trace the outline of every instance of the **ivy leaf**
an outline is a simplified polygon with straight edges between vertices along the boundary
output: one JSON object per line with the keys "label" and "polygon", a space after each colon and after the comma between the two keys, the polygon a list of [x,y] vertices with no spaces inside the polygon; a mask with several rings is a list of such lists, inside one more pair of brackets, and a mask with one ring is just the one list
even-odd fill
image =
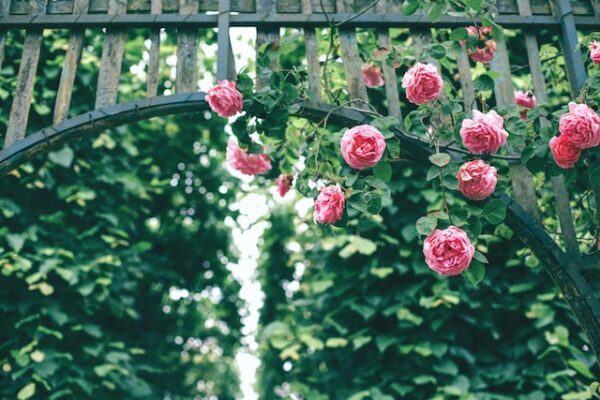
{"label": "ivy leaf", "polygon": [[483,215],[492,225],[497,225],[503,222],[506,216],[507,209],[505,203],[501,200],[497,199],[493,199],[488,202],[485,206],[483,210]]}
{"label": "ivy leaf", "polygon": [[437,219],[432,217],[427,216],[423,217],[422,217],[417,220],[416,225],[417,232],[421,235],[427,236],[434,231],[437,226]]}
{"label": "ivy leaf", "polygon": [[472,261],[470,266],[462,273],[468,281],[476,287],[478,286],[485,276],[486,270],[484,264],[477,261]]}
{"label": "ivy leaf", "polygon": [[389,182],[392,176],[392,168],[389,162],[385,161],[380,161],[379,163],[374,166],[373,172],[374,176],[384,182]]}
{"label": "ivy leaf", "polygon": [[449,154],[445,153],[437,153],[430,156],[429,159],[431,163],[441,168],[449,164],[451,160],[451,158]]}

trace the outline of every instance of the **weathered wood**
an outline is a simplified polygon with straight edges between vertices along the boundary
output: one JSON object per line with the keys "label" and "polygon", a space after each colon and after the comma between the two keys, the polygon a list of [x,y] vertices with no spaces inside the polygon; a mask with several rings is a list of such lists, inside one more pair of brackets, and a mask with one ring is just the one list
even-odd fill
{"label": "weathered wood", "polygon": [[235,73],[235,66],[233,66],[233,73],[232,75],[233,55],[229,33],[229,24],[230,4],[230,0],[219,0],[218,38],[217,65],[217,80],[223,80],[230,79]]}
{"label": "weathered wood", "polygon": [[301,0],[277,0],[276,3],[276,13],[298,13],[302,12],[303,5]]}
{"label": "weathered wood", "polygon": [[[257,37],[256,41],[257,59],[258,55],[259,49],[265,45],[268,45],[266,50],[270,57],[270,71],[276,71],[280,69],[276,50],[279,48],[280,38],[279,28],[269,27],[265,28],[261,27],[257,29]],[[276,4],[274,0],[258,0],[257,7],[257,11],[260,13],[274,13],[275,11]],[[269,71],[265,71],[262,73],[257,73],[257,81],[256,83],[259,88],[268,85],[270,77]]]}
{"label": "weathered wood", "polygon": [[[1,69],[4,58],[5,49],[6,41],[6,31],[4,30],[0,30],[0,69]],[[10,0],[0,0],[0,16],[9,14],[10,4]]]}
{"label": "weathered wood", "polygon": [[[197,64],[197,30],[193,28],[180,28],[177,34],[177,55],[176,78],[176,88],[177,92],[188,92],[197,90],[198,73]],[[197,0],[180,0],[179,9],[179,14],[194,14],[198,12],[199,4]]]}
{"label": "weathered wood", "polygon": [[[355,101],[353,106],[364,109],[367,107],[368,99],[367,91],[362,79],[362,62],[359,55],[358,46],[356,39],[356,33],[354,28],[349,28],[342,25],[339,29],[339,39],[349,96],[351,101]],[[339,12],[346,12],[348,6],[344,0],[337,0],[336,7]]]}
{"label": "weathered wood", "polygon": [[[314,28],[304,28],[304,34],[306,54],[308,77],[308,81],[310,96],[315,100],[321,100],[321,87],[320,64],[319,58],[317,36]],[[313,11],[313,5],[311,0],[303,0],[302,3],[303,8],[302,10],[304,14],[311,14]]]}
{"label": "weathered wood", "polygon": [[[111,29],[106,31],[103,47],[96,94],[95,109],[105,106],[115,104],[117,100],[119,79],[123,58],[126,35],[125,31],[120,29]],[[126,4],[125,0],[109,0],[109,15],[117,15],[125,13],[126,9]]]}
{"label": "weathered wood", "polygon": [[[43,37],[42,36],[42,31],[35,29],[26,31],[26,33],[16,86],[10,112],[4,146],[7,147],[25,136],[33,94],[35,79]],[[46,0],[31,0],[30,6],[32,15],[39,15],[45,13],[46,5]]]}
{"label": "weathered wood", "polygon": [[[79,29],[73,29],[70,34],[67,50],[64,61],[55,104],[53,120],[55,124],[67,118],[70,106],[76,73],[78,66],[80,62],[85,34],[85,30]],[[89,0],[76,0],[74,6],[74,14],[82,14],[87,13],[89,5]]]}
{"label": "weathered wood", "polygon": [[569,0],[556,0],[556,4],[557,12],[560,17],[561,27],[561,32],[560,39],[564,57],[568,77],[571,89],[571,97],[576,98],[578,92],[583,86],[587,77],[579,45],[573,12]]}
{"label": "weathered wood", "polygon": [[[389,65],[387,61],[382,62],[382,70],[384,81],[388,111],[389,115],[396,117],[402,122],[402,116],[398,88],[398,83],[395,68]],[[377,33],[377,42],[379,47],[392,51],[393,48],[388,29],[380,29]],[[381,14],[385,14],[387,7],[387,0],[379,0],[376,11]]]}
{"label": "weathered wood", "polygon": [[[155,28],[151,30],[150,39],[151,44],[149,51],[149,57],[147,75],[147,93],[148,97],[152,97],[157,96],[158,90],[158,84],[160,61],[160,28]],[[151,0],[151,14],[160,14],[162,11],[162,0]]]}
{"label": "weathered wood", "polygon": [[[497,46],[494,57],[490,63],[490,68],[501,75],[495,81],[495,86],[494,90],[497,104],[499,106],[514,104],[514,91],[510,69],[508,53],[506,46],[506,42],[503,40],[497,40]],[[511,180],[514,196],[525,209],[537,220],[541,220],[541,214],[537,202],[533,177],[524,165],[516,162],[510,164],[510,172]]]}
{"label": "weathered wood", "polygon": [[471,110],[478,108],[475,99],[475,92],[469,58],[465,47],[461,46],[461,50],[457,53],[456,58],[457,67],[462,90],[463,104],[467,115],[471,115]]}

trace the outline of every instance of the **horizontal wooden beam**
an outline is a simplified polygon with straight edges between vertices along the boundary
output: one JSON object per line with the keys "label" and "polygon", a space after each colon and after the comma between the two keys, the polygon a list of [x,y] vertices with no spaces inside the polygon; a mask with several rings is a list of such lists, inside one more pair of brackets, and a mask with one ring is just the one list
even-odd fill
{"label": "horizontal wooden beam", "polygon": [[[165,28],[212,28],[218,26],[218,14],[195,14],[191,15],[179,14],[128,14],[118,15],[96,14],[86,14],[84,15],[16,15],[0,16],[0,29],[51,28]],[[410,28],[449,28],[470,25],[474,22],[468,18],[442,16],[438,21],[432,22],[424,15],[383,14],[363,14],[347,22],[342,26],[360,28],[391,28],[395,27]],[[253,14],[231,14],[230,19],[230,26],[243,27],[326,27],[330,24],[324,14]],[[548,15],[523,16],[515,15],[499,15],[494,21],[506,28],[522,29],[525,25],[532,29],[547,28],[561,28],[560,17]],[[600,18],[583,16],[572,17],[578,28],[600,28]],[[336,13],[328,15],[330,22],[335,24],[348,19],[356,14]]]}

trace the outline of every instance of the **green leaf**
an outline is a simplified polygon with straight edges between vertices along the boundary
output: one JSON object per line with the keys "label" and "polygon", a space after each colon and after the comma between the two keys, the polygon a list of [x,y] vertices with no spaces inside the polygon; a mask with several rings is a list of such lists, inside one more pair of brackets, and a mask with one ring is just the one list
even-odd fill
{"label": "green leaf", "polygon": [[507,210],[506,204],[501,200],[497,199],[493,199],[488,201],[483,210],[483,216],[492,224],[497,225],[503,222],[506,216]]}
{"label": "green leaf", "polygon": [[474,82],[474,86],[477,91],[490,91],[494,89],[495,83],[494,85],[494,80],[487,74],[481,74]]}
{"label": "green leaf", "polygon": [[418,9],[419,8],[419,4],[418,0],[405,0],[402,6],[402,10],[405,16],[406,15],[411,15],[415,13]]}
{"label": "green leaf", "polygon": [[47,157],[53,162],[66,168],[70,167],[72,163],[74,158],[74,154],[73,150],[69,147],[65,147],[61,150],[54,152],[50,152]]}
{"label": "green leaf", "polygon": [[23,247],[25,242],[25,238],[22,236],[18,234],[7,234],[6,237],[8,243],[11,248],[12,248],[14,252],[19,253]]}
{"label": "green leaf", "polygon": [[362,347],[367,344],[372,340],[372,336],[359,336],[353,339],[352,338],[352,342],[354,350],[356,350]]}
{"label": "green leaf", "polygon": [[348,341],[344,338],[339,337],[337,338],[331,338],[327,339],[326,344],[325,342],[326,347],[333,348],[345,347],[348,343]]}
{"label": "green leaf", "polygon": [[459,41],[466,40],[468,36],[468,32],[465,27],[461,27],[454,29],[449,36],[450,40],[455,41]]}
{"label": "green leaf", "polygon": [[430,156],[429,159],[431,163],[439,167],[444,167],[449,164],[451,160],[451,156],[449,154],[445,153],[437,153]]}
{"label": "green leaf", "polygon": [[484,264],[477,261],[473,260],[470,265],[463,273],[466,279],[471,282],[476,288],[485,276],[486,270]]}
{"label": "green leaf", "polygon": [[438,59],[443,59],[446,54],[446,50],[443,45],[438,44],[434,44],[429,51],[430,54],[433,58]]}
{"label": "green leaf", "polygon": [[25,400],[30,398],[34,395],[36,391],[36,387],[35,383],[31,382],[25,386],[18,392],[17,397],[18,400]]}
{"label": "green leaf", "polygon": [[574,369],[579,373],[587,378],[592,379],[594,379],[594,376],[586,365],[581,362],[582,361],[571,359],[573,360],[568,360],[568,365],[570,366]]}
{"label": "green leaf", "polygon": [[438,0],[438,2],[433,3],[432,7],[429,9],[428,16],[430,21],[433,22],[438,21],[446,9],[446,3]]}
{"label": "green leaf", "polygon": [[426,216],[418,219],[416,223],[416,228],[417,232],[421,235],[427,236],[434,231],[437,226],[437,218],[429,217],[430,216]]}
{"label": "green leaf", "polygon": [[380,161],[379,163],[374,166],[373,172],[374,176],[384,182],[389,182],[392,176],[392,168],[389,162],[384,161]]}

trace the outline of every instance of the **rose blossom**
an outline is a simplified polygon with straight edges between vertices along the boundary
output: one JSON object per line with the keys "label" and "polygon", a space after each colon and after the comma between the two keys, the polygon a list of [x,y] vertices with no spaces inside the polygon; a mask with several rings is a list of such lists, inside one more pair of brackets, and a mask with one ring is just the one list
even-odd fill
{"label": "rose blossom", "polygon": [[466,163],[461,166],[457,175],[458,183],[458,190],[471,200],[483,200],[492,194],[495,189],[497,181],[497,170],[482,160],[475,160]]}
{"label": "rose blossom", "polygon": [[[530,91],[526,92],[520,91],[515,92],[515,103],[520,106],[525,108],[530,109],[534,108],[537,104],[537,100],[534,94]],[[525,109],[520,112],[521,119],[526,120],[527,112]]]}
{"label": "rose blossom", "polygon": [[556,164],[563,169],[568,169],[574,167],[581,155],[581,149],[573,144],[566,135],[562,134],[560,136],[554,137],[549,141],[549,146]]}
{"label": "rose blossom", "polygon": [[496,48],[496,44],[494,40],[491,39],[492,27],[482,27],[470,26],[466,28],[470,37],[475,37],[477,40],[476,49],[468,48],[467,52],[473,61],[485,63],[489,63],[493,59]]}
{"label": "rose blossom", "polygon": [[402,87],[406,89],[406,98],[412,103],[419,105],[437,99],[441,94],[444,85],[443,80],[435,65],[431,64],[426,64],[418,62],[405,73],[402,80]]}
{"label": "rose blossom", "polygon": [[591,60],[592,60],[594,64],[599,64],[600,62],[600,42],[596,41],[591,41],[588,46]]}
{"label": "rose blossom", "polygon": [[317,223],[324,224],[333,224],[342,218],[345,207],[345,196],[339,184],[337,184],[322,188],[316,199],[315,204],[314,218]]}
{"label": "rose blossom", "polygon": [[382,76],[381,69],[373,63],[371,63],[362,68],[362,78],[364,83],[367,87],[372,88],[380,87],[384,85],[384,81]]}
{"label": "rose blossom", "polygon": [[241,111],[243,107],[243,95],[237,90],[237,86],[235,82],[226,80],[218,81],[218,84],[209,90],[206,96],[206,100],[212,110],[222,117],[230,117]]}
{"label": "rose blossom", "polygon": [[492,154],[497,152],[501,146],[505,144],[509,135],[503,127],[503,118],[492,110],[485,115],[477,110],[473,110],[473,119],[464,119],[461,126],[460,133],[464,146],[473,154]]}
{"label": "rose blossom", "polygon": [[276,179],[277,189],[278,192],[281,197],[284,197],[290,189],[292,184],[293,178],[294,177],[290,174],[282,174]]}
{"label": "rose blossom", "polygon": [[343,136],[340,143],[341,147],[341,154],[350,167],[361,170],[376,165],[381,158],[386,148],[386,143],[383,135],[376,129],[369,125],[360,125],[352,128],[346,131]]}
{"label": "rose blossom", "polygon": [[227,147],[226,156],[226,161],[230,167],[246,175],[257,175],[267,173],[271,168],[271,164],[269,155],[265,153],[259,154],[250,154],[239,147],[236,140],[232,137],[230,137]]}
{"label": "rose blossom", "polygon": [[451,226],[444,230],[437,229],[428,236],[424,242],[423,251],[427,265],[438,274],[446,276],[457,275],[469,267],[475,251],[474,247],[465,232],[456,226]]}
{"label": "rose blossom", "polygon": [[581,149],[594,147],[600,145],[600,116],[592,109],[585,104],[577,104],[571,101],[569,104],[569,112],[561,116],[559,126],[559,130],[561,134],[566,135],[573,144]]}

